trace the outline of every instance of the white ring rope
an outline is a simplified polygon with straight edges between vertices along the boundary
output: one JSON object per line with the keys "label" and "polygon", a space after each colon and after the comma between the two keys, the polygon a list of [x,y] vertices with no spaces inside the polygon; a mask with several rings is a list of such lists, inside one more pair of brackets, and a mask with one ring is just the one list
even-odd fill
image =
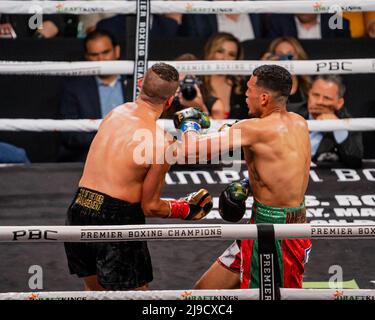
{"label": "white ring rope", "polygon": [[[327,59],[323,60],[301,60],[287,61],[253,60],[237,60],[233,61],[223,60],[172,61],[163,61],[176,67],[179,72],[187,74],[202,75],[229,74],[232,75],[250,75],[256,67],[266,64],[275,64],[284,67],[291,73],[297,75],[341,74],[350,74],[375,73],[375,59]],[[17,61],[0,61],[0,74],[29,75],[81,76],[86,75],[133,74],[134,70],[134,61],[120,60],[110,61],[92,62],[88,61],[76,62],[59,62],[43,61],[39,62]],[[154,64],[162,61],[149,61],[147,66],[151,67]]]}
{"label": "white ring rope", "polygon": [[[203,14],[234,13],[329,13],[343,12],[347,11],[352,12],[375,11],[375,4],[373,1],[355,0],[337,0],[309,1],[302,1],[212,1],[151,1],[151,12],[155,14],[168,13]],[[39,13],[48,14],[81,14],[104,13],[119,13],[136,14],[136,6],[135,1],[32,1],[0,1],[0,13],[19,14]]]}
{"label": "white ring rope", "polygon": [[42,132],[46,131],[65,132],[92,132],[97,131],[102,120],[101,119],[95,120],[88,119],[70,120],[62,120],[40,119],[0,119],[0,131],[25,131]]}
{"label": "white ring rope", "polygon": [[[141,291],[76,291],[54,292],[13,292],[0,294],[0,300],[175,300],[198,301],[207,300],[222,301],[245,300],[259,300],[259,289],[234,289],[232,290],[163,290]],[[375,300],[375,290],[367,289],[298,289],[280,288],[281,300]]]}
{"label": "white ring rope", "polygon": [[[193,225],[143,225],[121,226],[10,226],[0,227],[0,242],[85,242],[159,240],[213,240],[258,239],[257,225]],[[333,0],[331,1],[262,1],[248,2],[222,1],[215,2],[201,1],[151,1],[151,13],[170,13],[174,12],[194,14],[211,13],[274,13],[275,9],[279,13],[335,13],[341,11],[361,12],[366,11],[375,11],[375,2]],[[183,62],[165,61],[175,66],[181,72],[198,75],[221,74],[249,75],[255,67],[264,64],[278,64],[288,69],[291,73],[296,75],[333,73],[334,74],[375,73],[375,59],[341,59],[339,60],[317,60],[282,62],[274,61],[193,61]],[[0,300],[209,300],[259,300],[259,289],[243,289],[241,290],[178,290],[150,291],[58,292],[0,293]],[[0,74],[65,75],[134,74],[134,61],[82,62],[30,62],[0,61]],[[128,13],[136,14],[136,3],[120,1],[23,1],[0,1],[0,12],[12,14],[32,13],[55,14]],[[274,224],[276,239],[292,238],[337,239],[375,239],[375,224],[318,225],[304,224]],[[0,131],[96,131],[102,120],[0,119]],[[295,289],[280,288],[281,300],[375,300],[375,290]],[[355,119],[320,121],[309,121],[309,130],[314,131],[351,130],[360,131],[375,130],[375,119],[364,119]],[[175,130],[171,121],[163,121],[163,127]],[[227,121],[213,122],[218,126]],[[157,61],[150,61],[149,67]]]}
{"label": "white ring rope", "polygon": [[[0,242],[32,242],[93,242],[116,241],[165,240],[226,240],[249,239],[256,240],[258,236],[257,225],[240,225],[228,224],[224,225],[206,224],[167,224],[163,225],[134,225],[92,226],[0,226]],[[299,239],[303,238],[320,239],[375,239],[375,224],[360,224],[353,223],[349,224],[274,224],[275,235],[275,239]]]}
{"label": "white ring rope", "polygon": [[93,62],[89,61],[77,62],[57,62],[43,61],[39,62],[19,61],[0,61],[0,74],[29,75],[44,75],[67,76],[105,75],[110,74],[133,74],[134,62],[132,61],[125,61],[118,60],[114,61],[109,61]]}
{"label": "white ring rope", "polygon": [[[100,119],[93,120],[93,119],[64,120],[42,119],[13,119],[5,118],[0,120],[0,131],[19,131],[42,132],[48,131],[59,132],[95,132],[99,127],[102,120]],[[347,118],[349,119],[327,120],[307,120],[309,129],[311,131],[328,132],[340,130],[357,131],[375,131],[375,118]],[[161,119],[156,122],[168,132],[175,133],[176,131],[173,122],[173,120]],[[228,119],[224,120],[211,120],[211,126],[208,132],[216,132],[224,123],[233,123],[235,119]]]}

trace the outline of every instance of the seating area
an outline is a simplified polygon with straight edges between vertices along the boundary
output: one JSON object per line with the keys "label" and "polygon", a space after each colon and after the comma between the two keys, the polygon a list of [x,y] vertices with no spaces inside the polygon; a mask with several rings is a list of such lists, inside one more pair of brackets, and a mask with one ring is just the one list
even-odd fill
{"label": "seating area", "polygon": [[[0,95],[1,103],[0,118],[58,119],[59,104],[63,77],[57,76],[5,75],[0,75]],[[0,60],[21,61],[82,61],[82,40],[78,39],[57,38],[37,41],[30,39],[8,40],[2,40],[2,48],[0,52]],[[302,40],[301,42],[311,59],[334,59],[371,58],[375,50],[375,39],[334,39],[335,50],[332,50],[332,40],[323,40]],[[375,77],[374,70],[369,70],[369,74],[356,74],[344,75],[344,79],[347,89],[345,96],[346,107],[353,117],[375,117]],[[59,133],[49,132],[40,133],[22,132],[0,132],[0,140],[5,142],[12,143],[26,150],[31,162],[56,162],[60,139]],[[175,38],[162,41],[151,41],[150,46],[149,59],[165,61],[172,60],[179,55],[187,51],[201,57],[205,39],[182,39]],[[258,60],[266,50],[270,40],[259,39],[244,42],[245,60]],[[375,149],[372,144],[375,139],[375,132],[368,131],[363,134],[365,153],[365,158],[370,159],[375,158]],[[121,60],[134,60],[134,45],[131,41],[127,43],[121,43],[122,51]],[[170,50],[165,50],[167,43]]]}

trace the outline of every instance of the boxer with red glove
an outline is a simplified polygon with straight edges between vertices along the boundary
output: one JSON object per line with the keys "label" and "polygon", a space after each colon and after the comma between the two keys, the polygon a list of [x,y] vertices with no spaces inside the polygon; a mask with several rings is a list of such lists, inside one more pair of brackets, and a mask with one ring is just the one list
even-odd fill
{"label": "boxer with red glove", "polygon": [[178,218],[186,220],[199,220],[205,217],[209,213],[213,206],[212,198],[206,189],[201,189],[198,191],[190,194],[183,198],[176,200],[169,200],[170,210],[170,215],[166,218]]}

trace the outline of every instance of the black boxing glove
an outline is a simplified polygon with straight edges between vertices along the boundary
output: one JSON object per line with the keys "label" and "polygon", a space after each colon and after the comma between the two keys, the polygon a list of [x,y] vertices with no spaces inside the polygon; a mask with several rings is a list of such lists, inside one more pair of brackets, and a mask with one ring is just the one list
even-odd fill
{"label": "black boxing glove", "polygon": [[251,187],[247,178],[238,182],[233,182],[226,187],[220,195],[219,200],[219,212],[223,220],[231,222],[236,222],[240,221],[243,217],[246,211],[246,200],[251,192]]}

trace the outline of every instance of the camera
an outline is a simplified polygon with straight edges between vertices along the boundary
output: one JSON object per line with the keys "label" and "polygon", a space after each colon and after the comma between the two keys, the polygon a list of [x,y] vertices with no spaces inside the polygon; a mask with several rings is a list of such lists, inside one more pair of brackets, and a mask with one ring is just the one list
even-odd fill
{"label": "camera", "polygon": [[200,83],[196,78],[191,75],[186,75],[184,79],[180,81],[180,91],[184,99],[190,101],[195,99],[197,95],[197,91],[195,86],[200,84]]}
{"label": "camera", "polygon": [[278,56],[278,60],[286,61],[287,60],[293,60],[294,58],[295,57],[291,54],[281,54],[279,55]]}

